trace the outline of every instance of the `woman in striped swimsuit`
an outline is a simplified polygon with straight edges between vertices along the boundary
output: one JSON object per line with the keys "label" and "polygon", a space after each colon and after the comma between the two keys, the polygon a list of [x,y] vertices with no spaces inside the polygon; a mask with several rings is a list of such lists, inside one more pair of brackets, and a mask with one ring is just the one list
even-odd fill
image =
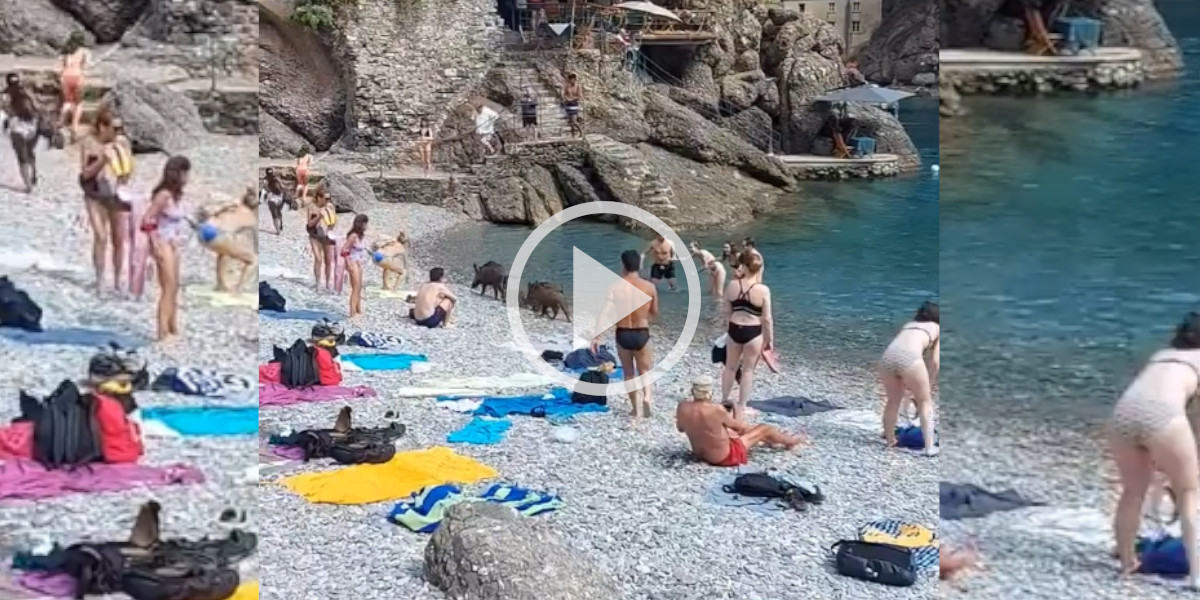
{"label": "woman in striped swimsuit", "polygon": [[1139,567],[1135,547],[1145,499],[1157,472],[1161,471],[1168,479],[1182,527],[1182,537],[1189,566],[1189,584],[1194,589],[1200,587],[1200,555],[1197,551],[1197,531],[1196,520],[1200,487],[1200,461],[1197,456],[1196,421],[1190,423],[1186,411],[1189,404],[1200,399],[1200,312],[1191,312],[1177,328],[1170,348],[1155,353],[1116,403],[1111,423],[1110,448],[1116,462],[1122,489],[1114,520],[1114,531],[1123,574],[1134,574]]}
{"label": "woman in striped swimsuit", "polygon": [[[887,398],[883,414],[883,435],[889,447],[896,446],[895,430],[906,390],[911,391],[920,415],[921,430],[924,434],[926,455],[933,456],[938,453],[933,422],[932,381],[936,379],[940,363],[940,311],[937,303],[927,301],[920,306],[913,320],[903,327],[884,352],[879,367],[879,373]],[[923,358],[927,352],[932,353],[928,371]]]}
{"label": "woman in striped swimsuit", "polygon": [[369,219],[366,214],[359,214],[355,218],[343,244],[341,254],[344,260],[351,287],[349,303],[349,318],[353,319],[363,314],[362,302],[363,288],[363,268],[370,258],[370,253],[367,248],[365,240],[365,233]]}
{"label": "woman in striped swimsuit", "polygon": [[166,162],[161,179],[152,192],[150,205],[142,219],[141,229],[149,234],[160,286],[160,293],[157,309],[157,329],[156,338],[159,342],[168,343],[180,336],[178,301],[180,286],[180,253],[191,229],[183,205],[183,192],[188,180],[191,166],[188,158],[181,156],[173,156]]}

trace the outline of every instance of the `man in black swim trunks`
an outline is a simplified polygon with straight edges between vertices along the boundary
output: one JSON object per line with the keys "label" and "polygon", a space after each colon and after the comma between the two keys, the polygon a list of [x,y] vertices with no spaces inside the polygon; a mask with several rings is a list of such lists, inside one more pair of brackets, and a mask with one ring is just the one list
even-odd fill
{"label": "man in black swim trunks", "polygon": [[409,317],[418,325],[430,328],[445,327],[449,319],[450,315],[457,301],[456,297],[443,280],[445,271],[441,268],[435,268],[430,271],[430,281],[421,285],[417,291],[416,297],[413,302],[414,306],[409,312]]}
{"label": "man in black swim trunks", "polygon": [[[614,284],[608,291],[604,307],[599,316],[598,323],[604,328],[610,314],[626,314],[616,324],[615,339],[625,381],[629,381],[643,373],[647,372],[653,367],[652,350],[649,344],[650,337],[649,322],[658,315],[658,299],[656,286],[640,277],[641,256],[635,250],[628,250],[621,254],[623,282]],[[646,384],[640,403],[638,399],[638,390],[627,390],[633,409],[631,414],[635,417],[649,417],[652,388]],[[591,343],[593,354],[597,351],[605,333],[601,329]],[[641,296],[634,293],[634,289],[651,298],[646,303]]]}
{"label": "man in black swim trunks", "polygon": [[677,259],[672,243],[659,234],[651,244],[646,252],[642,254],[643,261],[646,254],[650,254],[653,262],[651,267],[649,281],[655,286],[663,279],[667,280],[670,290],[676,291],[675,263]]}

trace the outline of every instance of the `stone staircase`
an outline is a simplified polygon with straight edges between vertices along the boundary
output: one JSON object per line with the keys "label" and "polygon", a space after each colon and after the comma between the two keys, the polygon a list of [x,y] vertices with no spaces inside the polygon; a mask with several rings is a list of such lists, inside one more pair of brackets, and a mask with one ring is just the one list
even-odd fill
{"label": "stone staircase", "polygon": [[[509,67],[512,73],[523,88],[531,89],[538,100],[538,124],[539,136],[541,140],[548,140],[571,137],[570,127],[561,104],[561,100],[558,93],[543,83],[536,68],[526,64],[518,63]],[[519,103],[511,109],[516,119],[516,126],[520,127],[520,107]]]}
{"label": "stone staircase", "polygon": [[634,147],[616,141],[606,136],[598,134],[589,134],[584,137],[591,150],[608,158],[621,166],[628,188],[638,190],[639,207],[660,217],[664,217],[677,209],[673,201],[674,193],[669,183],[662,179],[650,166],[643,155]]}

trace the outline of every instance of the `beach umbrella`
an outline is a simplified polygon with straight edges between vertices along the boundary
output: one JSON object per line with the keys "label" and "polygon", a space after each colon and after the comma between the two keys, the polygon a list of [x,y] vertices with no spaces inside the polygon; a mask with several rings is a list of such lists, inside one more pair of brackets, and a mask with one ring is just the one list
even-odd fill
{"label": "beach umbrella", "polygon": [[851,88],[844,88],[816,98],[817,101],[836,102],[861,102],[879,104],[892,104],[906,98],[916,95],[908,92],[870,85],[865,85]]}
{"label": "beach umbrella", "polygon": [[631,2],[625,2],[614,5],[613,8],[636,12],[640,12],[653,15],[658,16],[676,21],[682,21],[676,14],[669,10],[651,2],[641,1],[633,1]]}

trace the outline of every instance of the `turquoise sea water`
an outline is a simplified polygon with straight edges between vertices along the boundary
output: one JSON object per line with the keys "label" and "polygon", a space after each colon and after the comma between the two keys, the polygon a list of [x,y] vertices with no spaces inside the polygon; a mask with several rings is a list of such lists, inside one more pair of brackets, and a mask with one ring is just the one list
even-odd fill
{"label": "turquoise sea water", "polygon": [[[780,351],[812,360],[859,364],[868,369],[895,330],[923,301],[938,294],[938,182],[927,167],[938,162],[936,103],[925,98],[904,101],[900,116],[921,149],[926,164],[920,173],[877,182],[807,183],[799,193],[785,199],[769,219],[724,231],[682,232],[685,241],[696,239],[717,255],[724,240],[753,236],[767,260],[767,282],[774,292]],[[570,288],[572,247],[576,247],[619,271],[619,253],[628,249],[645,250],[648,240],[600,223],[572,222],[558,229],[540,245],[527,264],[523,280],[553,280]],[[447,260],[447,264],[468,264],[493,259],[508,265],[531,230],[524,227],[477,226],[457,232],[442,246],[462,255]],[[659,322],[664,331],[679,331],[686,314],[687,294],[662,294],[663,314]],[[723,327],[716,304],[707,296],[697,343],[713,339]]]}
{"label": "turquoise sea water", "polygon": [[943,124],[941,135],[945,164],[941,179],[941,275],[946,331],[943,384],[945,417],[954,424],[1016,417],[1043,420],[1065,427],[1091,426],[1106,417],[1116,397],[1150,352],[1166,344],[1172,328],[1188,310],[1200,310],[1200,195],[1197,184],[1200,131],[1200,2],[1170,0],[1158,3],[1186,54],[1189,69],[1180,81],[1123,94],[1039,99],[971,99],[971,116]]}

